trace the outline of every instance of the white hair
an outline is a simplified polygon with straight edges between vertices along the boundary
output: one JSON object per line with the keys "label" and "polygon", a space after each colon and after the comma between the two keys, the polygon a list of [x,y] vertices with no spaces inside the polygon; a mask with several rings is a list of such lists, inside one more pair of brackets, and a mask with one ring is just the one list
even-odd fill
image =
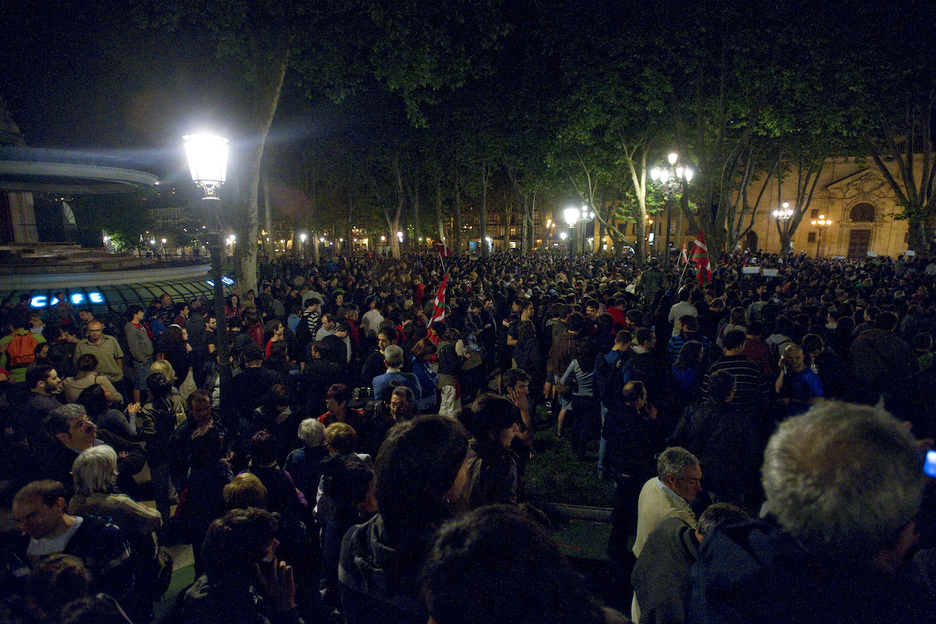
{"label": "white hair", "polygon": [[116,465],[117,455],[112,447],[105,445],[91,447],[80,453],[73,463],[72,472],[76,492],[85,496],[97,493],[108,493],[116,480],[117,474]]}
{"label": "white hair", "polygon": [[826,401],[802,415],[791,418],[781,424],[768,443],[762,470],[762,480],[769,510],[785,530],[810,549],[844,556],[874,553],[890,545],[903,527],[913,519],[919,509],[925,480],[922,470],[922,457],[910,432],[883,410],[835,401]]}
{"label": "white hair", "polygon": [[699,466],[699,461],[692,453],[685,449],[677,446],[678,447],[669,447],[657,456],[657,462],[658,476],[662,481],[666,476],[671,474],[678,479],[685,479],[685,473],[688,468]]}
{"label": "white hair", "polygon": [[322,445],[324,438],[325,425],[314,418],[309,418],[303,420],[300,424],[298,430],[298,437],[306,446],[313,447],[317,447]]}

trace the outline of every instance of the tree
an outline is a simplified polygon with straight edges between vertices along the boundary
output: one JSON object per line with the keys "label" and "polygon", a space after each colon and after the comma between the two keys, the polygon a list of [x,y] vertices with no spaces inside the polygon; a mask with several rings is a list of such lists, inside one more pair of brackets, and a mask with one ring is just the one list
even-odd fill
{"label": "tree", "polygon": [[920,251],[933,251],[936,228],[936,165],[934,161],[933,118],[936,108],[936,48],[931,31],[936,15],[936,8],[932,4],[900,1],[893,3],[873,3],[856,7],[851,19],[843,24],[843,33],[851,42],[842,53],[843,85],[851,96],[845,109],[853,121],[853,135],[861,138],[876,167],[895,195],[909,228],[909,248]]}

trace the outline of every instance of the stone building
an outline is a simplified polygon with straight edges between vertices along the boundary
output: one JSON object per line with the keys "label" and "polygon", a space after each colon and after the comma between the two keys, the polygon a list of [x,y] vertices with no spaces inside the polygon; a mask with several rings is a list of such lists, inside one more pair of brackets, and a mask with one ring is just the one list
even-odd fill
{"label": "stone building", "polygon": [[[871,159],[840,158],[827,161],[820,174],[812,199],[793,236],[793,252],[812,256],[860,259],[873,255],[897,257],[908,250],[908,222],[896,218],[901,212],[895,193]],[[781,251],[781,237],[777,227],[778,220],[773,213],[785,202],[795,207],[796,185],[795,170],[779,186],[776,179],[770,180],[757,214],[753,229],[741,243],[742,248],[777,253]],[[755,197],[763,182],[755,182],[749,190],[749,196]],[[820,221],[820,217],[831,221],[831,226],[813,225],[812,220]],[[895,179],[901,179],[894,164],[889,169]]]}

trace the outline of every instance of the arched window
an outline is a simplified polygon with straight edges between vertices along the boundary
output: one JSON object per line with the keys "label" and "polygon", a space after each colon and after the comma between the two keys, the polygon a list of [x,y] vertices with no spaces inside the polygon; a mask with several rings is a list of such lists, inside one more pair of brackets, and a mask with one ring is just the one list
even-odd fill
{"label": "arched window", "polygon": [[850,219],[854,222],[873,222],[875,217],[875,209],[870,203],[860,203],[853,207],[850,212]]}

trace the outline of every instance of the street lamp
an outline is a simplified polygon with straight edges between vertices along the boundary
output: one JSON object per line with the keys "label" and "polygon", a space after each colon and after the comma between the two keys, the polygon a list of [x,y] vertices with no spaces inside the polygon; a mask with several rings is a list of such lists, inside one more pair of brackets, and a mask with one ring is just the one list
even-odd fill
{"label": "street lamp", "polygon": [[819,258],[820,253],[823,230],[832,224],[832,219],[826,219],[825,216],[820,214],[818,220],[812,220],[810,224],[817,228],[817,245],[816,258]]}
{"label": "street lamp", "polygon": [[[781,253],[786,253],[788,245],[790,242],[788,221],[793,217],[795,211],[790,207],[789,202],[784,201],[781,205],[781,208],[773,211],[772,215],[776,221],[777,228],[781,238]],[[792,244],[788,247],[792,250]],[[769,237],[769,227],[768,229],[768,239]]]}
{"label": "street lamp", "polygon": [[[570,229],[570,237],[576,222],[579,220],[581,214],[579,208],[575,207],[570,207],[563,210],[563,218]],[[575,238],[573,237],[570,243],[570,252],[575,253]]]}
{"label": "street lamp", "polygon": [[[208,201],[214,210],[216,225],[209,234],[215,315],[217,320],[219,368],[219,374],[222,387],[226,386],[231,380],[230,354],[224,305],[224,292],[222,262],[222,228],[220,210],[220,198],[216,192],[225,181],[228,155],[228,139],[206,134],[191,134],[183,137],[185,150],[193,181],[204,190],[203,201]],[[226,398],[222,391],[222,413],[225,413]]]}
{"label": "street lamp", "polygon": [[[580,208],[576,207],[570,207],[563,210],[563,219],[572,230],[578,221],[583,223],[581,241],[581,248],[584,252],[585,236],[585,232],[584,223],[595,218],[595,213],[588,209],[588,205],[584,205]],[[572,246],[574,252],[575,242],[574,232],[569,235],[572,236]]]}
{"label": "street lamp", "polygon": [[683,191],[694,175],[694,171],[690,168],[678,164],[679,157],[675,151],[668,155],[668,167],[655,167],[651,169],[650,174],[653,182],[660,185],[660,189],[666,199],[666,212],[667,216],[666,227],[666,238],[665,245],[667,266],[669,262],[670,246],[672,201],[680,191]]}
{"label": "street lamp", "polygon": [[774,218],[780,221],[785,221],[791,218],[793,215],[794,210],[789,207],[789,202],[782,202],[782,208],[773,211],[772,214]]}

